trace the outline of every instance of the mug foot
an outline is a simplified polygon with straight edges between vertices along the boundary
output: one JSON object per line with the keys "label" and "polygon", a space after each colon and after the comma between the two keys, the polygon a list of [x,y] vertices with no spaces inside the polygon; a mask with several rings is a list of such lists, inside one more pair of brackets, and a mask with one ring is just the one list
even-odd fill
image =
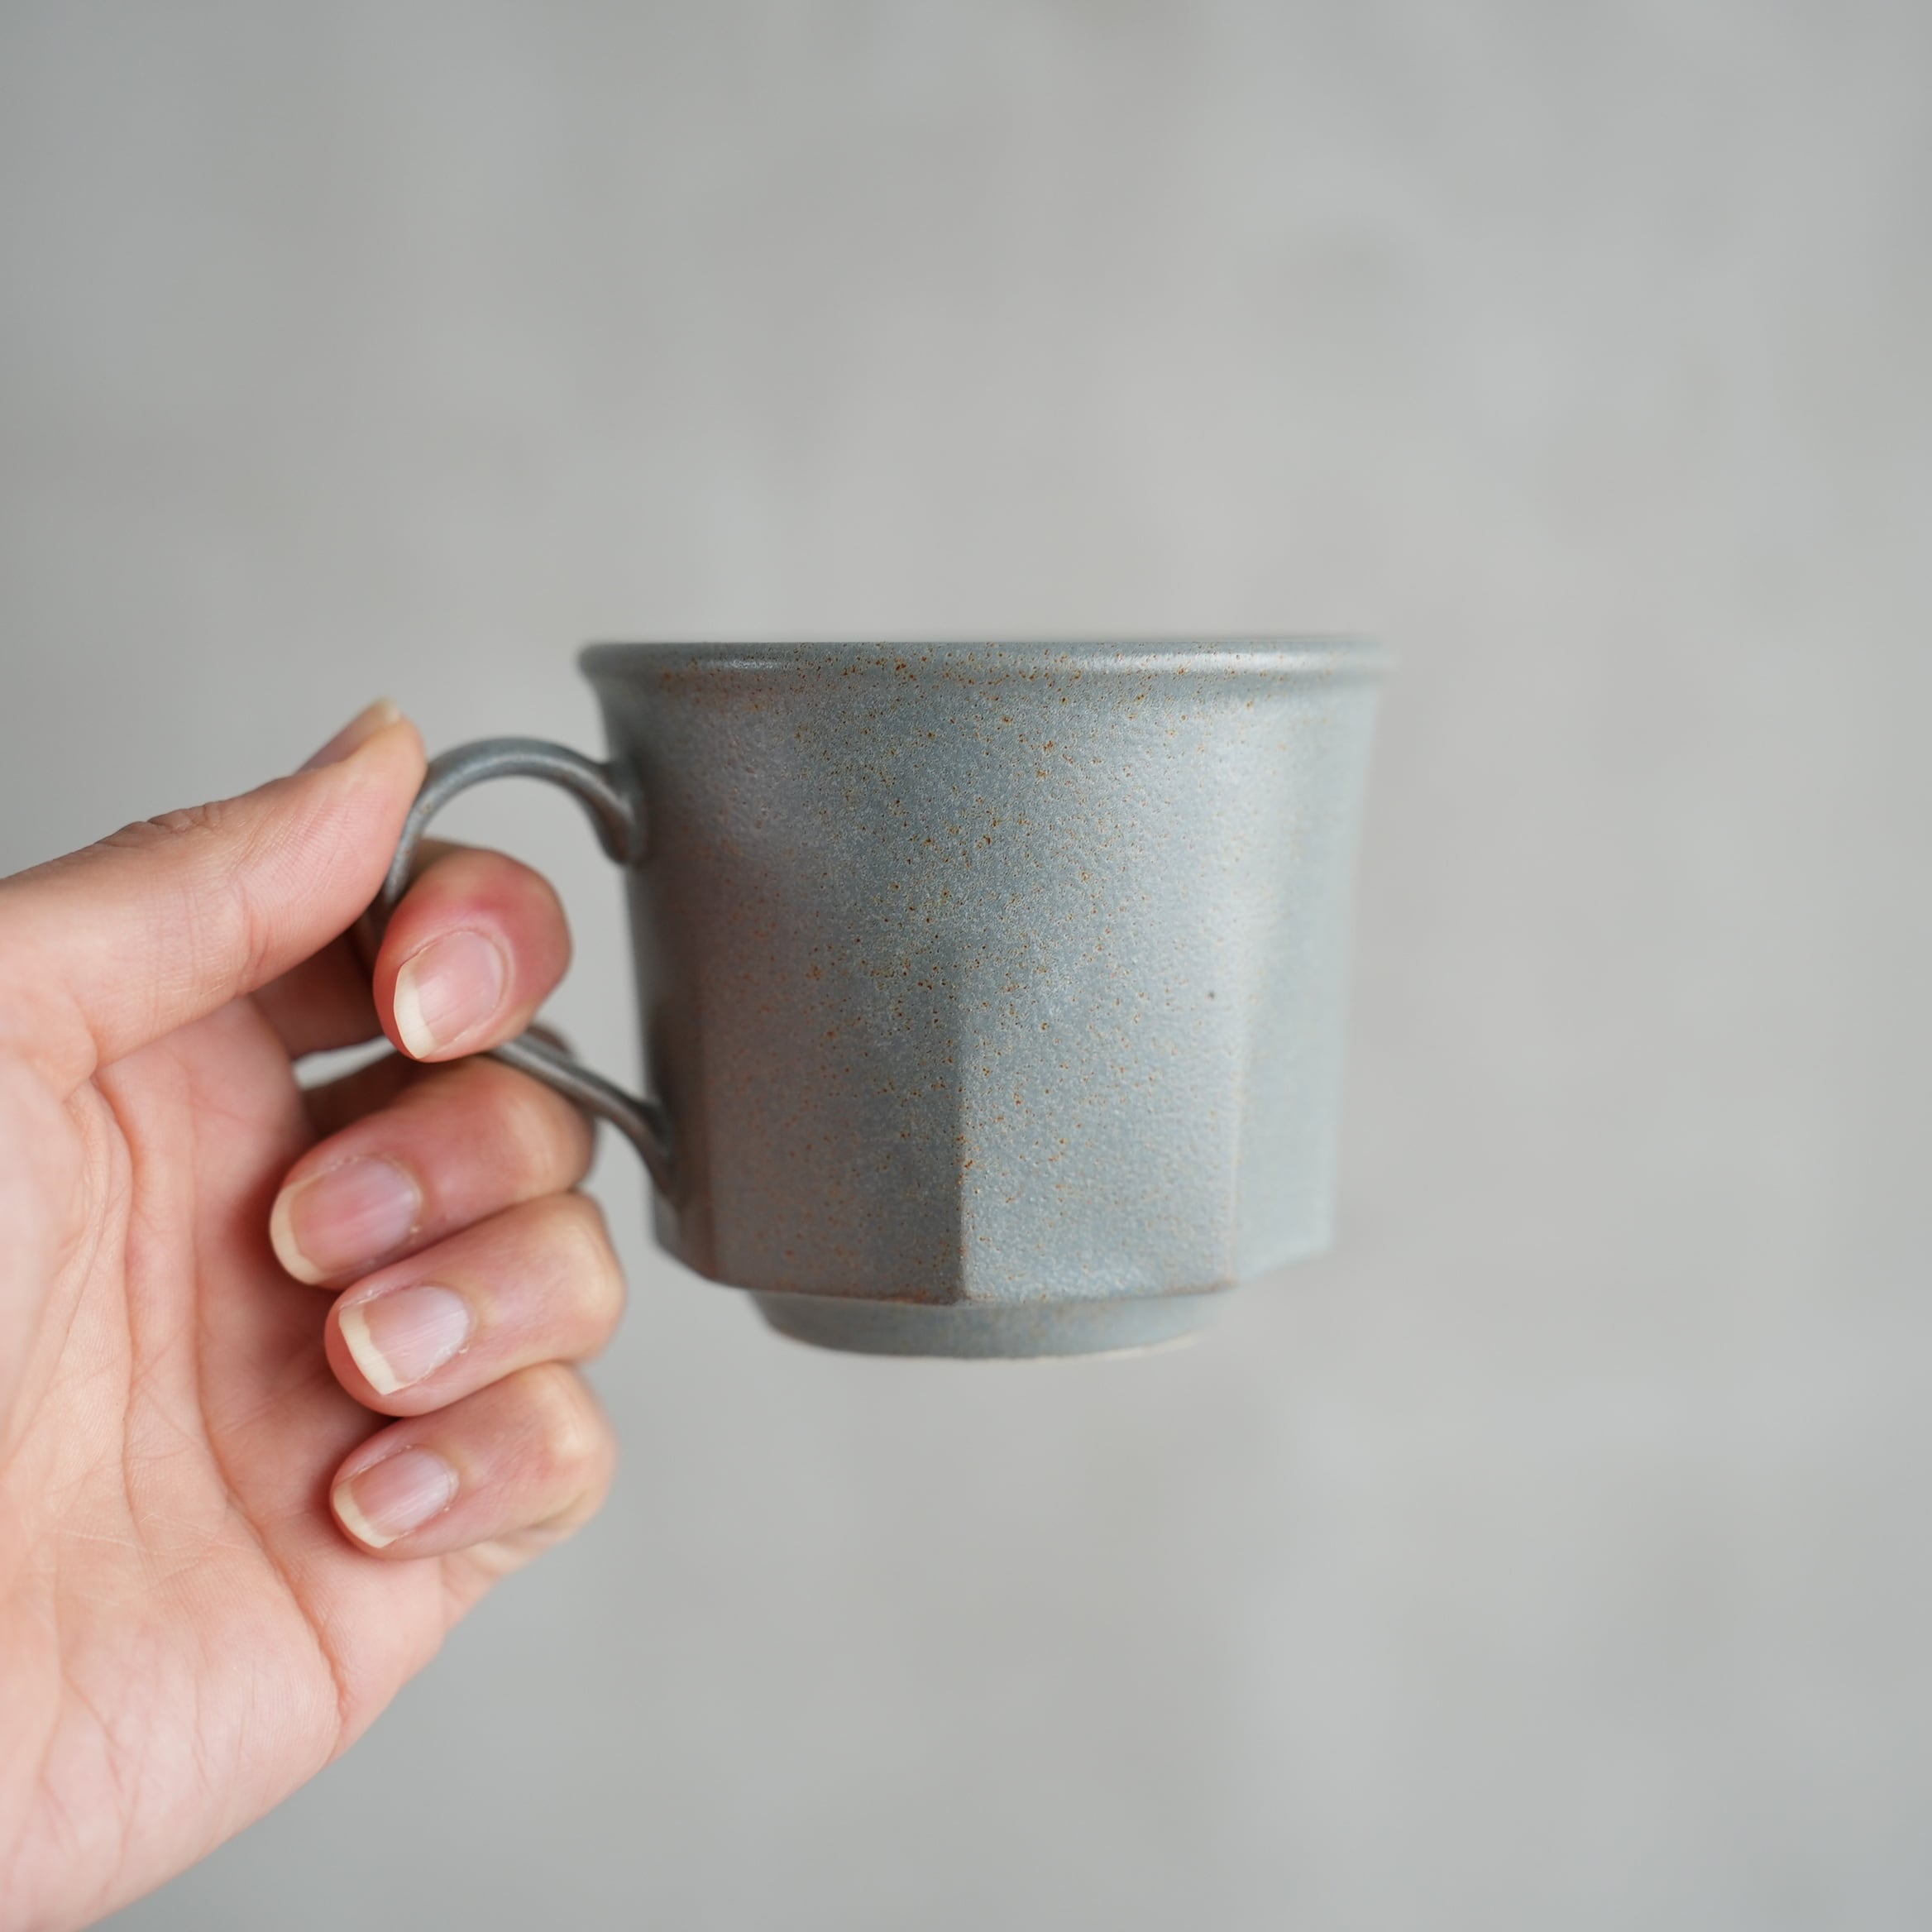
{"label": "mug foot", "polygon": [[791,1339],[825,1348],[876,1355],[991,1359],[1013,1359],[1135,1352],[1190,1341],[1217,1315],[1227,1292],[1021,1303],[906,1303],[849,1298],[753,1292],[752,1298],[768,1325]]}

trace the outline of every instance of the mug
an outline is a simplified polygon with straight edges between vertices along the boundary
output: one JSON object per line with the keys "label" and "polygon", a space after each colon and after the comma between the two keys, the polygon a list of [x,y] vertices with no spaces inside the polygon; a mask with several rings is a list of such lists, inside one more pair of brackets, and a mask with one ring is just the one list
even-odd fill
{"label": "mug", "polygon": [[1015,1357],[1138,1349],[1191,1335],[1235,1284],[1327,1246],[1333,1218],[1348,904],[1381,653],[1360,642],[1246,641],[594,645],[580,658],[605,720],[608,763],[535,739],[490,739],[444,753],[431,765],[372,918],[379,924],[402,896],[424,827],[452,796],[488,777],[534,776],[573,793],[626,877],[649,1098],[634,1097],[529,1034],[495,1051],[624,1132],[650,1170],[660,1244],[701,1275],[748,1290],[771,1326],[801,1341],[864,1353]]}

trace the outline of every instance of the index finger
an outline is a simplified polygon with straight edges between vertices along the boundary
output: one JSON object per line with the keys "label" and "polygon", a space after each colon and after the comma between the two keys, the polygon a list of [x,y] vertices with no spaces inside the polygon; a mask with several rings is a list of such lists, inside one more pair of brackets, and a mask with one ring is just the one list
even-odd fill
{"label": "index finger", "polygon": [[[376,1007],[372,978],[373,964],[359,921],[343,934],[257,992],[255,1002],[273,1027],[291,1059],[361,1045],[385,1037],[385,1026]],[[411,894],[432,868],[473,849],[442,839],[425,839],[418,849],[412,877]],[[567,933],[562,942],[567,957]]]}
{"label": "index finger", "polygon": [[486,1050],[524,1031],[567,968],[571,951],[567,922],[556,892],[539,873],[500,853],[461,847],[446,849],[420,873],[389,922],[374,965],[375,1009],[392,1042],[414,1059],[437,1062]]}

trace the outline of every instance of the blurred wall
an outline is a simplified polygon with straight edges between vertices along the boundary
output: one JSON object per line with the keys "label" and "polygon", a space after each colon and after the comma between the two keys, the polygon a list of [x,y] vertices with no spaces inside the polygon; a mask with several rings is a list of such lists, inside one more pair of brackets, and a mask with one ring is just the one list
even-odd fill
{"label": "blurred wall", "polygon": [[[607,1149],[599,1179],[634,1270],[634,1312],[599,1373],[629,1460],[605,1519],[485,1606],[362,1745],[280,1813],[119,1921],[130,1930],[544,1925],[721,1928],[1924,1926],[1932,1917],[1932,1748],[1928,949],[1932,463],[1932,12],[1862,0],[1311,4],[7,4],[0,7],[0,871],[292,764],[371,694],[392,693],[439,743],[502,728],[592,737],[571,653],[586,637],[1350,629],[1402,650],[1378,753],[1361,905],[1341,1246],[1253,1290],[1191,1354],[1052,1368],[881,1364],[802,1351],[650,1250],[628,1159]],[[605,1064],[631,1064],[617,894],[567,806],[515,791],[464,806],[452,830],[508,842],[565,882],[581,946],[557,1016]]]}

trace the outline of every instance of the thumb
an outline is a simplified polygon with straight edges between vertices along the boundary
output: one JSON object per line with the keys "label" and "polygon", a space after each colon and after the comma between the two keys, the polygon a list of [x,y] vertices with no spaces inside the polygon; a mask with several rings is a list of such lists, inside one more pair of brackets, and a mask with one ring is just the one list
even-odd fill
{"label": "thumb", "polygon": [[88,848],[0,882],[0,1047],[10,1048],[65,1093],[112,1061],[270,981],[347,929],[377,893],[424,769],[423,748],[415,728],[387,702],[370,707],[300,771],[241,796],[131,825]]}

